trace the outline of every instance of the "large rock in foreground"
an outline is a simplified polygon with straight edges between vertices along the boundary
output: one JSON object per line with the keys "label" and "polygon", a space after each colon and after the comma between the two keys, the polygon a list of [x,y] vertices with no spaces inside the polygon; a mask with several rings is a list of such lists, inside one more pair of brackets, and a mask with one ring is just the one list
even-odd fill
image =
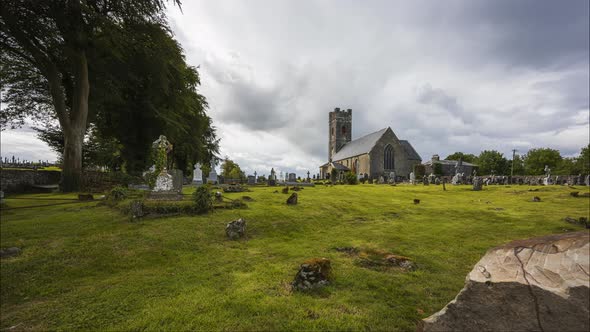
{"label": "large rock in foreground", "polygon": [[423,320],[418,330],[431,331],[590,331],[589,317],[590,298],[589,259],[590,244],[589,231],[562,234],[517,241],[489,250],[468,275],[465,286],[453,301],[439,312]]}

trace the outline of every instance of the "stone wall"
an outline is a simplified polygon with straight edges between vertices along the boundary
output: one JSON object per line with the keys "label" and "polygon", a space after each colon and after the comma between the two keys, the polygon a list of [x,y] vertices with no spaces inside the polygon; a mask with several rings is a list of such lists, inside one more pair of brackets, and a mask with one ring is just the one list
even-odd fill
{"label": "stone wall", "polygon": [[23,192],[32,189],[32,185],[54,185],[59,183],[61,175],[60,171],[17,170],[3,170],[0,171],[0,187],[3,192]]}
{"label": "stone wall", "polygon": [[391,129],[388,129],[370,152],[370,158],[371,162],[370,173],[370,178],[377,178],[382,175],[387,176],[393,170],[384,170],[384,150],[387,144],[391,144],[393,146],[394,156],[394,170],[397,176],[403,178],[409,178],[409,174],[412,172],[414,164],[420,164],[421,160],[411,160],[398,139]]}

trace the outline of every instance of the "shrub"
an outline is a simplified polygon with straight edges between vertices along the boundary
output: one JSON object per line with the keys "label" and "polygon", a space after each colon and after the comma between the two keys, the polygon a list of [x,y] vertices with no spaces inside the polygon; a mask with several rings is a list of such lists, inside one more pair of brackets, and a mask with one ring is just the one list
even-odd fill
{"label": "shrub", "polygon": [[204,185],[196,188],[195,192],[193,194],[193,199],[195,211],[197,213],[206,213],[213,209],[213,200],[210,192],[208,186]]}
{"label": "shrub", "polygon": [[352,172],[347,172],[345,175],[344,181],[348,184],[350,185],[354,185],[358,184],[358,179],[356,175]]}
{"label": "shrub", "polygon": [[426,170],[425,171],[425,166],[421,164],[415,164],[413,167],[413,169],[416,179],[418,179],[422,178],[425,174]]}
{"label": "shrub", "polygon": [[127,197],[127,189],[124,187],[120,186],[116,186],[110,191],[107,198],[110,200],[114,201],[118,201],[122,200]]}

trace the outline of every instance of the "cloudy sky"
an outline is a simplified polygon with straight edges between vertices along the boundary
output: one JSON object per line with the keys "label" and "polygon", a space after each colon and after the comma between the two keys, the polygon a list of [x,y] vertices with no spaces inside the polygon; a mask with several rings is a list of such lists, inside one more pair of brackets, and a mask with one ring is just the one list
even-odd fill
{"label": "cloudy sky", "polygon": [[[271,167],[279,170],[317,173],[319,165],[326,161],[328,144],[328,113],[336,107],[353,109],[353,138],[390,126],[399,138],[409,140],[425,161],[436,153],[444,157],[456,151],[478,154],[483,149],[494,149],[509,155],[514,147],[521,153],[536,147],[558,148],[564,155],[576,155],[589,139],[589,4],[588,0],[552,1],[476,1],[472,0],[456,1],[323,1],[219,0],[215,1],[185,1],[181,10],[169,7],[169,19],[176,37],[184,47],[189,64],[200,67],[202,78],[201,92],[208,98],[211,114],[221,139],[221,154],[235,160],[248,172],[268,173]],[[26,130],[2,132],[2,155],[12,152],[34,159],[50,159],[53,155]]]}

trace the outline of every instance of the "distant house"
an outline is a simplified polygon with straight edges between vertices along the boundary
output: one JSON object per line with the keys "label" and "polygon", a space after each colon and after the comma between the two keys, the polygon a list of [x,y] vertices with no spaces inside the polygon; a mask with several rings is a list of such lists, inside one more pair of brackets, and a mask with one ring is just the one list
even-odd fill
{"label": "distant house", "polygon": [[413,164],[421,164],[421,158],[409,142],[405,140],[399,140],[390,127],[385,128],[354,140],[351,139],[352,115],[352,109],[342,110],[336,108],[334,112],[329,112],[329,161],[320,167],[320,178],[329,178],[333,168],[339,173],[352,172],[360,177],[365,175],[371,178],[377,178],[381,176],[387,177],[391,172],[395,172],[396,176],[408,177],[413,168]]}
{"label": "distant house", "polygon": [[[463,173],[467,176],[472,175],[474,169],[477,169],[478,165],[462,161],[450,160],[440,160],[439,155],[433,155],[430,161],[428,161],[423,164],[425,167],[425,174],[436,174],[435,170],[433,165],[437,163],[441,165],[442,173],[441,175],[446,176],[453,176],[456,172]],[[460,163],[459,168],[457,168],[457,163]]]}

